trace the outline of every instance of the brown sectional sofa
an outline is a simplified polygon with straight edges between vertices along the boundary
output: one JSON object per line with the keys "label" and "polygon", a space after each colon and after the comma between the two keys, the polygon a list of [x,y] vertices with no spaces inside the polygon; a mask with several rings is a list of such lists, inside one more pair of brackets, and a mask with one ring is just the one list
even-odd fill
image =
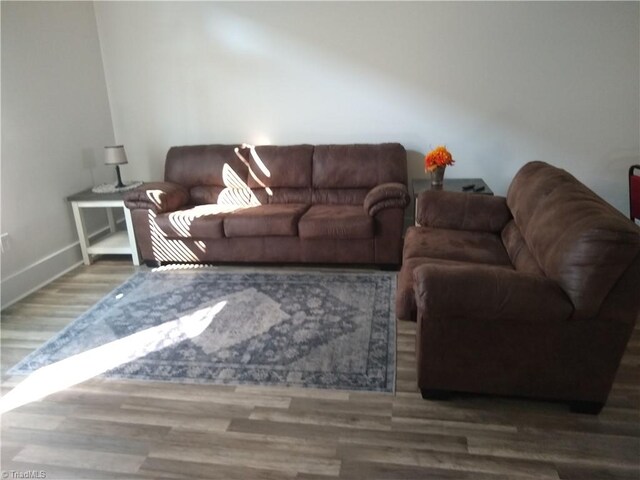
{"label": "brown sectional sofa", "polygon": [[164,182],[148,183],[125,195],[125,205],[131,210],[134,228],[142,259],[148,262],[230,262],[339,263],[396,265],[400,263],[405,209],[408,203],[406,151],[399,143],[370,145],[323,145],[267,146],[211,145],[172,147],[167,154]]}
{"label": "brown sectional sofa", "polygon": [[513,179],[506,198],[443,192],[426,192],[418,199],[418,227],[411,227],[406,236],[403,265],[399,281],[397,311],[401,318],[417,318],[417,355],[418,383],[425,398],[438,398],[452,391],[524,396],[569,401],[576,410],[597,413],[606,401],[622,356],[640,311],[640,229],[568,173],[542,162],[533,162],[524,166]]}

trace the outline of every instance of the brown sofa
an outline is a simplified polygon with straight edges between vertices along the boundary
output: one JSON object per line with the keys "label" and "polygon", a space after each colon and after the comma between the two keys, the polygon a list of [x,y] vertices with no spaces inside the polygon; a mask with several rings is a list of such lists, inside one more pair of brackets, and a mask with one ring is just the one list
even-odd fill
{"label": "brown sofa", "polygon": [[323,145],[267,146],[211,145],[172,147],[166,157],[164,182],[149,183],[125,195],[125,205],[131,209],[133,224],[142,259],[154,263],[181,262],[231,262],[340,263],[394,265],[400,264],[405,207],[408,203],[406,151],[399,143],[370,145]]}
{"label": "brown sofa", "polygon": [[437,398],[452,392],[467,392],[523,396],[569,401],[575,410],[597,413],[605,403],[640,309],[640,229],[567,172],[542,162],[527,163],[516,175],[505,198],[442,192],[426,192],[419,198],[418,215],[419,227],[413,227],[407,232],[398,296],[398,311],[401,317],[411,318],[417,305],[417,362],[419,386],[425,398]]}

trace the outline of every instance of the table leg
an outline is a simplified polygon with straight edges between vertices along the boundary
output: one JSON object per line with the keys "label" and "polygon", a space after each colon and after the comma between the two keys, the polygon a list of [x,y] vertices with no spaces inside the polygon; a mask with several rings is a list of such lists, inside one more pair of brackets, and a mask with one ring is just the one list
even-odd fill
{"label": "table leg", "polygon": [[130,210],[126,207],[124,207],[124,214],[131,252],[133,264],[137,266],[140,265],[140,261],[136,242],[134,229],[133,227],[131,214]]}
{"label": "table leg", "polygon": [[113,212],[113,208],[107,207],[106,209],[109,227],[111,233],[115,233],[116,231],[116,225]]}
{"label": "table leg", "polygon": [[83,221],[83,217],[77,202],[72,202],[72,208],[77,231],[84,264],[89,266],[91,263],[91,259],[88,253],[88,239],[86,229]]}

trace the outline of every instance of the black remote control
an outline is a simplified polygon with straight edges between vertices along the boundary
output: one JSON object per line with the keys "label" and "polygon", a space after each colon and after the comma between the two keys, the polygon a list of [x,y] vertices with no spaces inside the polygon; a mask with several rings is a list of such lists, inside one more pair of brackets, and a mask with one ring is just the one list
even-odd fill
{"label": "black remote control", "polygon": [[485,190],[485,187],[483,186],[478,186],[480,187],[476,187],[472,190],[475,192],[480,192]]}
{"label": "black remote control", "polygon": [[465,191],[473,189],[475,189],[475,184],[467,184],[462,186],[462,190]]}

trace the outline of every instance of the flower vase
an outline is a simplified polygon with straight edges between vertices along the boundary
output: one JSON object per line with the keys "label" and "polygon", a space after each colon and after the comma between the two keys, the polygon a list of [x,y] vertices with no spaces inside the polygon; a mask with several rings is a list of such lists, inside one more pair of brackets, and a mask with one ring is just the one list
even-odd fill
{"label": "flower vase", "polygon": [[446,167],[447,166],[441,166],[436,168],[430,172],[431,176],[431,185],[434,186],[441,186],[443,185],[444,175]]}

